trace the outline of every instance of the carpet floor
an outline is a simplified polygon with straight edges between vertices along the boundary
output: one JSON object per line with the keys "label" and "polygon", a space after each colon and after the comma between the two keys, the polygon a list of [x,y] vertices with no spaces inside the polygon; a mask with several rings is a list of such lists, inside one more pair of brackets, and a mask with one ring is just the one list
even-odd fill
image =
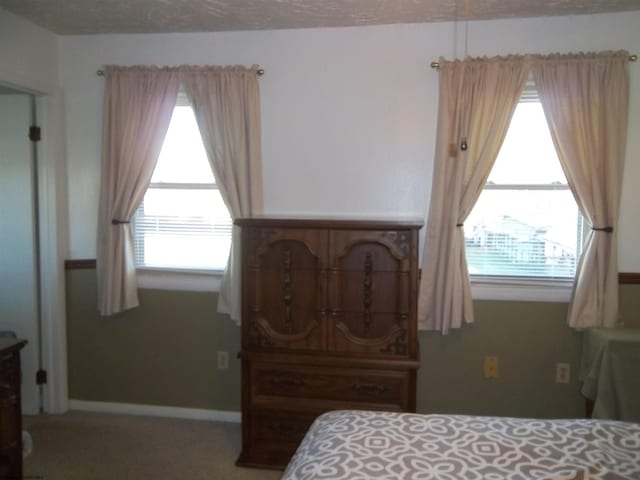
{"label": "carpet floor", "polygon": [[144,480],[228,480],[277,480],[281,475],[280,471],[252,469],[236,467],[235,462],[240,451],[241,439],[240,424],[203,421],[79,412],[70,412],[63,415],[24,416],[23,428],[33,437],[33,451],[24,461],[24,478],[35,480],[117,480],[121,479]]}

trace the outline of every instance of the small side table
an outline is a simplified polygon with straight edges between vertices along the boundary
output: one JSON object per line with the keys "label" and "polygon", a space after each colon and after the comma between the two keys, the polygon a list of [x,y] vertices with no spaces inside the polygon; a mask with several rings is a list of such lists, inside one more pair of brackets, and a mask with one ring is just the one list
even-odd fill
{"label": "small side table", "polygon": [[595,328],[585,331],[580,373],[580,378],[583,382],[581,392],[587,399],[587,411],[590,407],[589,400],[593,402],[592,418],[599,418],[640,422],[640,328],[618,329],[605,329]]}

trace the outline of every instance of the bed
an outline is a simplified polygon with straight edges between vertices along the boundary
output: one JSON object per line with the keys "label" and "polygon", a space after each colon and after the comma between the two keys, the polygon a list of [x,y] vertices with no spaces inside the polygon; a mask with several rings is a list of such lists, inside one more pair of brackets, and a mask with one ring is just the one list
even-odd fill
{"label": "bed", "polygon": [[515,480],[640,479],[640,424],[601,420],[539,420],[515,418],[450,415],[426,415],[403,413],[346,410],[325,413],[315,420],[284,472],[281,480],[313,480],[424,479],[447,480]]}

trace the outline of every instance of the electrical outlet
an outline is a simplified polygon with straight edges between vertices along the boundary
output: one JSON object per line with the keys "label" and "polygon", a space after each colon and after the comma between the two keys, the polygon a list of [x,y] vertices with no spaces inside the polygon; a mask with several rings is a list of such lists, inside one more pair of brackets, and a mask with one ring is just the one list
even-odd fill
{"label": "electrical outlet", "polygon": [[570,363],[557,363],[556,368],[556,383],[567,384],[570,382]]}
{"label": "electrical outlet", "polygon": [[220,369],[227,369],[228,367],[228,352],[226,351],[218,351],[217,354],[217,368]]}
{"label": "electrical outlet", "polygon": [[499,372],[499,364],[497,356],[486,356],[484,359],[484,378],[498,378]]}

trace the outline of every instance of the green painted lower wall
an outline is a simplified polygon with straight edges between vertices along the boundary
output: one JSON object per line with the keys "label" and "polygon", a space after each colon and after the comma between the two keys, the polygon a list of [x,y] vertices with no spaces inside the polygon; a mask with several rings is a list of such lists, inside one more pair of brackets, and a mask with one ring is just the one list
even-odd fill
{"label": "green painted lower wall", "polygon": [[[240,329],[229,317],[216,313],[217,295],[212,293],[147,290],[139,290],[140,306],[123,314],[105,318],[98,315],[96,293],[96,275],[94,270],[74,270],[67,272],[66,280],[67,296],[67,336],[69,397],[78,400],[132,403],[139,404],[238,411],[240,407],[240,361],[235,357],[240,348]],[[229,369],[216,370],[217,350],[229,351]]]}
{"label": "green painted lower wall", "polygon": [[620,285],[619,306],[620,318],[628,328],[629,327],[640,328],[640,284],[626,284],[624,285]]}
{"label": "green painted lower wall", "polygon": [[[579,394],[578,375],[582,336],[565,325],[567,305],[559,303],[544,303],[480,301],[474,303],[476,322],[446,336],[435,333],[421,333],[422,366],[419,375],[419,403],[421,411],[466,414],[534,417],[574,417],[584,415],[584,401]],[[499,376],[495,379],[484,379],[483,364],[485,355],[496,355],[499,360]],[[570,384],[555,384],[556,362],[565,362],[571,365],[572,380]]]}
{"label": "green painted lower wall", "polygon": [[[240,328],[226,316],[216,313],[217,295],[212,293],[145,290],[139,292],[141,306],[123,314],[103,319],[97,313],[95,270],[69,270],[66,278],[69,397],[78,400],[127,403],[238,411],[240,407],[240,361],[235,357],[240,348]],[[579,393],[578,376],[582,334],[566,327],[567,305],[562,303],[476,301],[475,306],[476,322],[446,336],[430,332],[420,332],[421,367],[418,373],[418,412],[430,412],[531,417],[581,417],[584,411],[584,400]],[[640,326],[640,285],[621,285],[620,294],[621,317],[630,325]],[[486,354],[499,356],[499,378],[487,380],[483,376],[483,361]],[[571,384],[555,384],[555,370],[557,361],[571,364]],[[216,370],[216,358],[218,350],[229,351],[229,369]]]}

